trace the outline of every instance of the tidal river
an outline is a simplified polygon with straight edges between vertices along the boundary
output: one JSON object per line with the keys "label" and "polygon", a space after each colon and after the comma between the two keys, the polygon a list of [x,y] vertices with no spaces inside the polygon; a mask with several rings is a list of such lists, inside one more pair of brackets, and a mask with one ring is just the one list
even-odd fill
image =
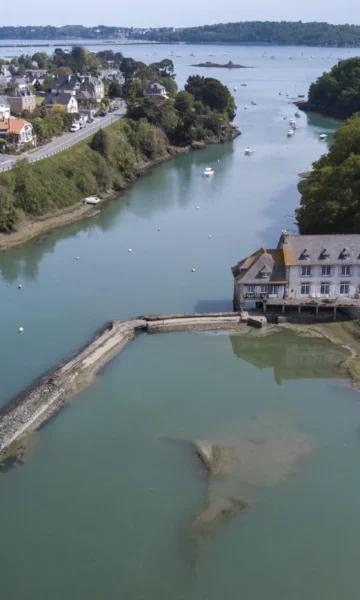
{"label": "tidal river", "polygon": [[[24,464],[0,472],[1,594],[5,600],[54,600],[73,599],[182,600],[256,599],[281,600],[358,598],[358,576],[360,422],[359,397],[341,377],[339,367],[345,352],[325,341],[307,339],[286,331],[265,337],[184,333],[141,337],[107,367],[88,390],[77,397],[36,435]],[[327,149],[318,134],[334,132],[338,123],[313,115],[299,117],[295,138],[287,139],[288,121],[296,111],[290,100],[307,92],[310,82],[339,59],[357,51],[304,48],[191,46],[134,46],[123,51],[149,63],[170,56],[174,60],[178,80],[182,85],[189,74],[199,72],[219,78],[234,91],[238,106],[237,122],[243,135],[234,142],[176,158],[147,174],[119,199],[106,206],[100,216],[65,228],[0,256],[1,338],[1,406],[53,365],[79,348],[106,321],[150,313],[231,309],[232,292],[231,265],[260,246],[273,246],[284,228],[295,232],[294,211],[299,201],[298,176]],[[208,475],[194,454],[192,445],[201,439],[226,450],[219,474]],[[207,60],[239,62],[254,68],[244,70],[200,70],[189,65]],[[225,520],[213,518],[229,500],[244,500],[243,508]],[[215,168],[215,178],[205,179],[202,175],[205,165]],[[243,154],[248,144],[256,151],[250,158]]]}

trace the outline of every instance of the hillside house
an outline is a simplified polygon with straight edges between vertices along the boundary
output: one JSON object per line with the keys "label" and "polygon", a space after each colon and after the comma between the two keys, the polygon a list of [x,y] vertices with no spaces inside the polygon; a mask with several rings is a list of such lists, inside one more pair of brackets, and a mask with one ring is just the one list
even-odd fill
{"label": "hillside house", "polygon": [[4,96],[0,96],[0,121],[2,121],[10,118],[10,106],[7,100]]}
{"label": "hillside house", "polygon": [[296,299],[300,301],[308,299],[329,299],[360,298],[360,234],[308,235],[290,235],[284,231],[281,236],[276,249],[268,249],[262,248],[242,260],[232,268],[234,279],[234,305],[236,309],[245,304],[247,300],[282,299]]}
{"label": "hillside house", "polygon": [[28,121],[14,117],[10,117],[10,118],[0,121],[0,138],[4,139],[9,145],[13,145],[17,150],[26,144],[36,145],[36,137],[34,134],[32,125]]}
{"label": "hillside house", "polygon": [[75,95],[67,93],[49,93],[45,99],[45,104],[47,108],[52,109],[55,105],[59,105],[63,107],[64,111],[71,114],[78,113],[79,111],[78,102]]}
{"label": "hillside house", "polygon": [[10,96],[9,95],[7,99],[10,106],[10,109],[13,114],[20,114],[24,111],[33,112],[36,107],[36,95],[29,93],[17,93],[16,95]]}
{"label": "hillside house", "polygon": [[152,83],[148,83],[144,91],[144,95],[150,97],[157,97],[168,98],[168,95],[165,87],[162,85],[156,82]]}

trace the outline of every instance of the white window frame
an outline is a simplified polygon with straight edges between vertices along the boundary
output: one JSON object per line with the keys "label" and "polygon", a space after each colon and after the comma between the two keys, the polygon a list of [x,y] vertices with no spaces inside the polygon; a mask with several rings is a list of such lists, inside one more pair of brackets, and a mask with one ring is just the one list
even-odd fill
{"label": "white window frame", "polygon": [[322,265],[321,268],[321,276],[324,277],[330,277],[332,274],[332,269],[331,265]]}
{"label": "white window frame", "polygon": [[341,265],[340,272],[341,276],[344,277],[349,277],[353,274],[352,273],[351,265]]}
{"label": "white window frame", "polygon": [[269,296],[274,296],[278,297],[278,286],[273,284],[269,284],[268,288],[268,292]]}
{"label": "white window frame", "polygon": [[[310,296],[311,292],[311,283],[309,282],[301,282],[300,287],[300,295],[303,296]],[[308,289],[308,291],[303,291],[303,288]]]}
{"label": "white window frame", "polygon": [[302,266],[301,267],[301,277],[311,277],[312,273],[312,269],[311,265],[304,265]]}
{"label": "white window frame", "polygon": [[[344,282],[340,282],[340,295],[348,296],[350,292],[350,282],[348,281],[342,281]],[[343,291],[345,290],[346,287],[347,289],[347,291]]]}
{"label": "white window frame", "polygon": [[[330,282],[321,282],[320,285],[320,294],[326,296],[330,294]],[[328,291],[323,291],[323,287],[328,289]]]}

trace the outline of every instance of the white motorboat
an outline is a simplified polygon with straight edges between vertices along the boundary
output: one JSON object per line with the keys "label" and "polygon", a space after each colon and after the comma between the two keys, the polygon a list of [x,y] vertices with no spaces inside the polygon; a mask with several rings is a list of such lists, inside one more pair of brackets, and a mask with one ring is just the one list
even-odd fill
{"label": "white motorboat", "polygon": [[296,123],[294,119],[290,119],[289,123],[289,127],[293,129],[296,129]]}
{"label": "white motorboat", "polygon": [[211,167],[206,167],[204,170],[203,175],[207,177],[213,176],[215,172]]}
{"label": "white motorboat", "polygon": [[287,137],[293,137],[295,133],[294,129],[290,128],[287,133]]}
{"label": "white motorboat", "polygon": [[246,147],[244,151],[244,154],[247,156],[253,155],[252,154],[256,151],[250,147]]}
{"label": "white motorboat", "polygon": [[251,103],[252,106],[256,106],[258,104],[256,102],[252,100]]}
{"label": "white motorboat", "polygon": [[326,140],[328,137],[328,135],[324,133],[322,133],[319,135],[319,139],[322,140]]}

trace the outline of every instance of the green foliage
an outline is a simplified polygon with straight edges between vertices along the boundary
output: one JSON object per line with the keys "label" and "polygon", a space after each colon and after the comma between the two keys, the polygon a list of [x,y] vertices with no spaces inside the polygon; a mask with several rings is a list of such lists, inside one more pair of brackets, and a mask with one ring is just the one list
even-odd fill
{"label": "green foliage", "polygon": [[314,83],[310,86],[309,95],[309,107],[324,113],[342,118],[348,117],[356,112],[360,111],[360,57],[356,57],[339,61],[339,63],[333,67],[329,73],[325,73]]}
{"label": "green foliage", "polygon": [[0,185],[0,231],[8,233],[14,230],[16,223],[18,215],[13,203],[11,195],[9,189],[4,186]]}
{"label": "green foliage", "polygon": [[234,118],[236,109],[234,100],[228,88],[219,81],[212,78],[207,78],[200,76],[190,76],[184,89],[188,92],[197,100],[201,102],[212,110],[214,110],[218,112],[227,113],[230,119]]}
{"label": "green foliage", "polygon": [[25,160],[19,161],[11,171],[0,175],[0,231],[8,232],[14,229],[21,213],[32,218],[77,204],[87,195],[104,193],[112,189],[118,190],[123,188],[127,180],[133,180],[140,166],[149,160],[155,160],[165,155],[168,142],[164,134],[156,127],[145,120],[135,122],[128,119],[124,119],[107,128],[106,132],[101,130],[95,134],[92,140],[82,142],[70,150],[36,163],[29,163]]}
{"label": "green foliage", "polygon": [[118,98],[122,96],[122,87],[118,82],[114,81],[112,81],[109,86],[108,90],[108,94],[110,98]]}
{"label": "green foliage", "polygon": [[[224,23],[187,28],[179,28],[175,30],[171,28],[152,29],[144,32],[141,39],[164,42],[210,43],[257,44],[286,45],[360,47],[360,25],[334,25],[322,22],[309,22],[305,23],[301,21],[293,22],[248,21],[246,22]],[[129,37],[136,37],[136,33],[131,31]]]}
{"label": "green foliage", "polygon": [[314,164],[313,172],[301,183],[300,188],[302,195],[300,206],[296,214],[301,234],[320,233],[360,233],[360,116],[354,116],[341,127],[336,134],[334,143],[329,153]]}
{"label": "green foliage", "polygon": [[100,128],[94,135],[90,143],[90,147],[94,150],[100,154],[105,158],[109,158],[110,154],[110,141],[107,132]]}

